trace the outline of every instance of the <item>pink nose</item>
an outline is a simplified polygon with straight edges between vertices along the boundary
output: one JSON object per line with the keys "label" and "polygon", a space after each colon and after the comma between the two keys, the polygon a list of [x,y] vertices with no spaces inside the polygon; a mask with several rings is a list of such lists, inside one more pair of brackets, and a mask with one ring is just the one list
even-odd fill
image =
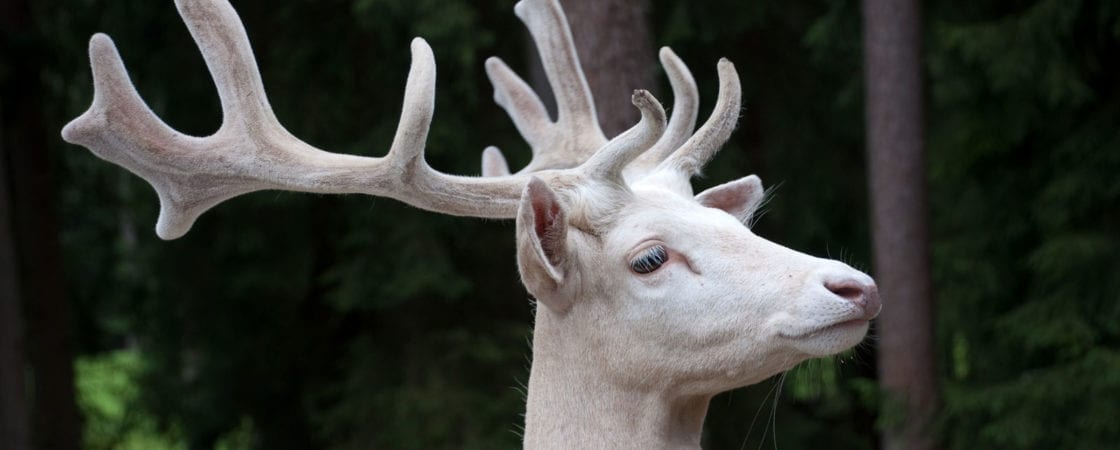
{"label": "pink nose", "polygon": [[874,283],[866,283],[852,279],[847,280],[826,282],[825,286],[829,291],[861,308],[864,312],[864,318],[869,320],[877,316],[881,308],[877,287]]}

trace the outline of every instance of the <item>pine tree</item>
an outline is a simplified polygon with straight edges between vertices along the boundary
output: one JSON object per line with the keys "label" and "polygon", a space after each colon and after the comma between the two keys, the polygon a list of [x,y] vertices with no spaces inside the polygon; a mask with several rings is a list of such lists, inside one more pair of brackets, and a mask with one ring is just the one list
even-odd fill
{"label": "pine tree", "polygon": [[1120,53],[1120,2],[1042,0],[1025,3],[991,4],[960,12],[945,6],[932,26],[931,80],[934,108],[931,173],[934,189],[937,283],[942,313],[940,327],[943,353],[950,362],[944,424],[950,448],[1060,448],[1101,449],[1114,447],[1120,435],[1113,419],[1120,415],[1120,275],[1120,159],[1120,67],[1115,56]]}

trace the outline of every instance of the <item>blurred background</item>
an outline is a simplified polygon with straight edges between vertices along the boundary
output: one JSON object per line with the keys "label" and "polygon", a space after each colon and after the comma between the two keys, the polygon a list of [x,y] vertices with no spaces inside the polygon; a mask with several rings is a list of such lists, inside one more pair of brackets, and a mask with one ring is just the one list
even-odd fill
{"label": "blurred background", "polygon": [[[461,219],[425,212],[387,199],[260,192],[232,199],[204,215],[186,237],[165,243],[153,233],[159,202],[144,181],[59,138],[61,126],[87,108],[93,93],[85,45],[94,31],[112,35],[142,96],[169,125],[188,134],[210,135],[221,121],[217,95],[198,51],[170,1],[132,0],[4,1],[0,5],[0,303],[0,449],[487,449],[519,447],[533,310],[516,272],[512,221]],[[890,444],[879,435],[909,422],[908,408],[881,383],[877,330],[862,346],[837,357],[809,361],[773,380],[718,396],[712,403],[704,438],[705,448],[865,449],[890,448],[1001,449],[1116,449],[1120,437],[1120,0],[927,0],[916,17],[922,93],[914,105],[925,128],[915,185],[928,187],[928,203],[917,218],[929,233],[909,240],[933,285],[919,316],[931,331],[931,345],[910,352],[929,365],[929,376],[912,378],[933,412],[918,444]],[[671,93],[655,59],[657,46],[669,45],[691,66],[701,91],[701,121],[715,103],[717,58],[735,61],[743,80],[745,108],[737,131],[697,184],[698,189],[756,172],[775,193],[755,232],[784,245],[874,272],[873,241],[867,150],[861,3],[853,0],[651,0],[600,3],[564,0],[609,133],[629,124],[631,89],[648,86],[670,107]],[[436,113],[427,152],[431,165],[447,173],[476,174],[484,146],[500,146],[515,169],[529,160],[528,148],[492,97],[481,63],[496,54],[540,87],[532,45],[509,0],[236,0],[278,118],[298,137],[333,152],[383,155],[397,123],[412,36],[424,36],[434,49],[439,69]],[[603,68],[622,68],[645,84],[604,89],[595,78]]]}

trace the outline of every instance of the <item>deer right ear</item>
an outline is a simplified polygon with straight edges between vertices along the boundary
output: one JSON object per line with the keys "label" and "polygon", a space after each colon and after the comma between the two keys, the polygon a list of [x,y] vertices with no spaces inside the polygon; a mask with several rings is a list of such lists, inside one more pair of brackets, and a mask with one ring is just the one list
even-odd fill
{"label": "deer right ear", "polygon": [[710,188],[697,195],[696,200],[703,206],[720,209],[739,219],[743,224],[748,224],[756,211],[762,203],[765,197],[761,181],[755,174]]}
{"label": "deer right ear", "polygon": [[563,299],[559,292],[565,276],[564,263],[567,257],[567,224],[565,211],[554,191],[538,178],[532,177],[522,195],[517,222],[518,250],[518,264],[522,279],[529,292],[538,300],[554,311],[561,312],[567,309],[570,302]]}

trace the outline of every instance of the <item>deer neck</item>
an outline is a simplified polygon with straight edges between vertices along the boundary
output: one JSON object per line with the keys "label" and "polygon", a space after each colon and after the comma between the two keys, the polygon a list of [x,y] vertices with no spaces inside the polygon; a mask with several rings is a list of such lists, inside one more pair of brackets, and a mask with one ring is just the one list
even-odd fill
{"label": "deer neck", "polygon": [[533,347],[533,360],[528,388],[524,444],[526,449],[583,448],[699,449],[703,422],[711,396],[679,394],[668,388],[630,385],[617,381],[588,358],[588,343],[585,336],[574,336],[561,326],[561,319],[542,306],[538,308]]}

